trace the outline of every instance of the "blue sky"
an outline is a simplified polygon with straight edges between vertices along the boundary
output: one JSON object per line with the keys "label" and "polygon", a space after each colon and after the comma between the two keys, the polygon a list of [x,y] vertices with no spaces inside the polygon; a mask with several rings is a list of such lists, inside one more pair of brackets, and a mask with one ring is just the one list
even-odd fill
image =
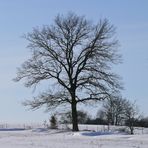
{"label": "blue sky", "polygon": [[148,0],[125,0],[123,1],[115,0],[45,0],[0,0],[0,68],[1,72],[0,79],[0,122],[10,122],[14,123],[15,122],[19,123],[28,122],[38,122],[43,120],[48,119],[49,115],[46,113],[44,113],[42,109],[37,111],[32,112],[27,110],[21,103],[24,99],[31,98],[34,94],[32,89],[28,89],[24,87],[22,82],[15,83],[11,80],[16,76],[16,67],[18,67],[28,58],[30,53],[26,47],[28,42],[21,37],[24,33],[31,32],[33,27],[51,24],[54,18],[58,13],[65,14],[71,10],[79,15],[84,15],[95,23],[101,18],[105,18],[109,19],[110,23],[114,25],[117,29],[117,33],[116,35],[119,40],[120,44],[119,50],[123,57],[123,63],[119,65],[114,68],[115,72],[119,74],[123,78],[124,88],[125,88],[122,92],[123,96],[131,100],[136,100],[141,112],[148,116],[148,111],[147,107],[148,101],[148,41],[148,10],[147,8],[148,4]]}

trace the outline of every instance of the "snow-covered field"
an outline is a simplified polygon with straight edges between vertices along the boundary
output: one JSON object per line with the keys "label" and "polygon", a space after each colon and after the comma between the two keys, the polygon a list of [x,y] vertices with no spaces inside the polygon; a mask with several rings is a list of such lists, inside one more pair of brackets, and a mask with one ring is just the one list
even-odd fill
{"label": "snow-covered field", "polygon": [[0,148],[148,148],[148,130],[146,129],[142,130],[138,129],[136,135],[130,135],[123,133],[120,132],[114,128],[111,129],[115,129],[109,132],[105,131],[105,127],[100,126],[88,126],[84,125],[86,126],[80,126],[80,129],[87,129],[91,128],[96,130],[90,131],[86,131],[86,130],[78,132],[73,132],[66,130],[47,130],[42,128],[38,128],[26,130],[20,129],[11,129],[3,130],[5,129],[0,130]]}

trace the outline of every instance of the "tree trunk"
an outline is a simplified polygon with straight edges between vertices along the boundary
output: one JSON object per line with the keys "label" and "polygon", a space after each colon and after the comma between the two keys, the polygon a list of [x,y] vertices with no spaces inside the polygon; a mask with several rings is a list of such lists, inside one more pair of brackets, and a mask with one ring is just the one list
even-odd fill
{"label": "tree trunk", "polygon": [[73,101],[72,105],[71,103],[72,111],[72,130],[75,131],[79,131],[78,126],[77,112],[77,108],[76,105],[77,105],[75,101]]}
{"label": "tree trunk", "polygon": [[130,134],[133,135],[134,133],[134,128],[133,123],[130,123]]}
{"label": "tree trunk", "polygon": [[133,135],[134,133],[134,128],[132,127],[130,127],[130,134]]}

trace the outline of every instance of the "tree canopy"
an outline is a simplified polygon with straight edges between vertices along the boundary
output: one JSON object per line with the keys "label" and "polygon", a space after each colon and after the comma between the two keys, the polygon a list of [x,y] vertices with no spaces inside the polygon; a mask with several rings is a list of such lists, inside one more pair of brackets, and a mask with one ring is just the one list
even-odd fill
{"label": "tree canopy", "polygon": [[111,71],[113,64],[117,64],[121,61],[121,57],[118,53],[118,42],[115,38],[115,27],[109,23],[108,19],[102,19],[96,24],[94,24],[83,16],[78,16],[73,13],[69,13],[65,16],[61,15],[56,16],[53,24],[44,26],[40,28],[34,28],[32,32],[27,34],[23,37],[29,41],[28,47],[31,48],[32,57],[23,63],[21,67],[18,70],[17,76],[15,80],[20,81],[21,79],[25,79],[25,86],[28,87],[39,85],[41,81],[45,80],[49,80],[49,86],[54,80],[55,84],[55,90],[46,90],[37,96],[32,100],[26,100],[24,104],[29,105],[32,109],[42,107],[40,106],[46,105],[48,109],[52,109],[65,104],[70,104],[72,112],[73,131],[78,131],[77,111],[77,103],[88,103],[94,101],[99,101],[106,98],[110,98],[114,96],[119,92],[122,87],[121,85],[119,76]]}

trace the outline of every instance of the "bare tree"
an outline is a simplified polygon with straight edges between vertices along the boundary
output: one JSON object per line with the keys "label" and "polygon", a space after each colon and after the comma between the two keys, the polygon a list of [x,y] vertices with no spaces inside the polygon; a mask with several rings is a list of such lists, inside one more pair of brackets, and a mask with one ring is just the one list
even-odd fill
{"label": "bare tree", "polygon": [[135,103],[133,103],[129,101],[127,101],[125,105],[125,119],[126,123],[125,123],[127,126],[128,128],[129,126],[130,134],[134,134],[134,124],[135,124],[137,119],[140,117],[138,112],[138,108]]}
{"label": "bare tree", "polygon": [[108,19],[100,20],[98,24],[93,24],[84,17],[78,16],[70,12],[66,17],[59,15],[55,18],[53,25],[33,29],[33,32],[27,34],[25,37],[29,42],[28,48],[31,48],[32,57],[22,64],[22,65],[18,70],[17,76],[15,80],[18,81],[25,78],[25,86],[28,87],[35,86],[44,80],[49,80],[49,85],[53,80],[55,83],[55,91],[48,90],[36,97],[32,100],[26,100],[24,104],[29,106],[33,109],[41,107],[43,105],[47,105],[47,109],[51,109],[61,105],[67,104],[71,104],[72,115],[73,131],[78,131],[77,108],[77,103],[86,103],[90,101],[99,101],[106,98],[110,98],[114,93],[112,92],[117,92],[120,90],[121,86],[119,79],[117,75],[111,72],[111,65],[119,63],[121,58],[117,51],[117,45],[118,43],[114,36],[115,28],[109,24]]}
{"label": "bare tree", "polygon": [[101,113],[102,111],[102,116],[103,114],[106,121],[107,119],[108,124],[115,125],[122,125],[124,123],[125,117],[125,107],[127,103],[127,100],[122,98],[123,97],[116,97],[118,98],[114,98],[105,100],[105,101],[102,108]]}
{"label": "bare tree", "polygon": [[109,126],[110,125],[125,125],[129,128],[130,132],[130,134],[134,134],[134,127],[136,124],[137,120],[139,120],[140,116],[138,112],[138,107],[133,103],[126,99],[121,98],[123,97],[117,97],[119,98],[114,98],[105,100],[104,105],[103,103],[103,108],[97,113],[100,113],[101,111],[102,119],[108,120],[107,121]]}

